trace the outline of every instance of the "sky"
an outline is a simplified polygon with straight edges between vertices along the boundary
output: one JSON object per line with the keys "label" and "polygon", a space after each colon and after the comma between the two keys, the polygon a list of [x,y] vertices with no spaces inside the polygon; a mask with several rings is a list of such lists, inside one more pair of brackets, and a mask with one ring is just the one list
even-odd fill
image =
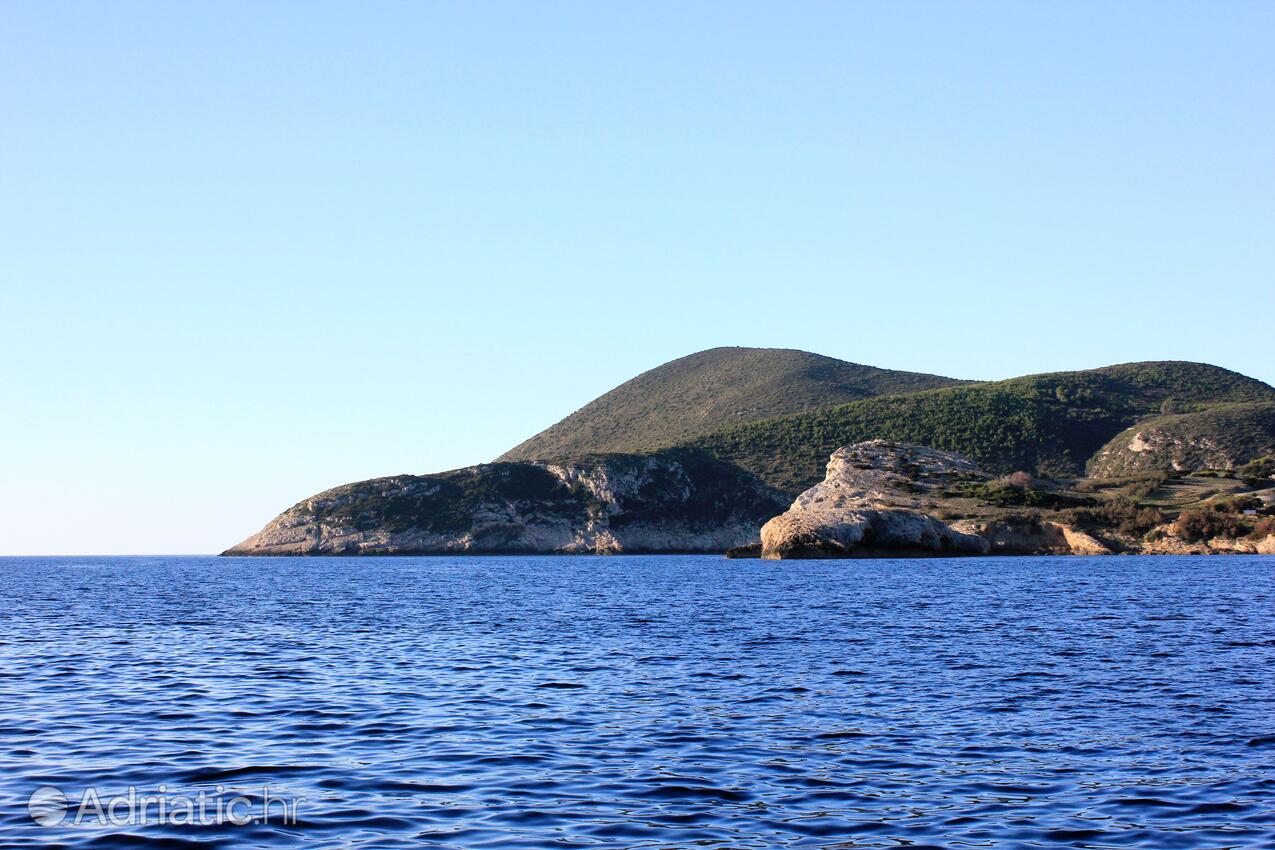
{"label": "sky", "polygon": [[663,2],[93,3],[6,0],[0,17],[0,554],[214,553],[242,539],[299,499],[336,484],[387,474],[432,472],[487,461],[629,377],[678,356],[720,345],[792,347],[877,366],[983,379],[1152,359],[1206,360],[1275,383],[1272,268],[1275,263],[1275,4],[1190,2],[840,3]]}

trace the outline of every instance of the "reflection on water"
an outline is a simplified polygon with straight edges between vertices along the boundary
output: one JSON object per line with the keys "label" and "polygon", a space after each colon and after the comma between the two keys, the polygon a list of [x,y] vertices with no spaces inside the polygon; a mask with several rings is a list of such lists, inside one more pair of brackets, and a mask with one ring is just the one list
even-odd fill
{"label": "reflection on water", "polygon": [[[329,559],[0,559],[0,847],[729,847],[1270,847],[1275,839],[1275,560],[1262,557],[741,562],[702,557]],[[296,801],[296,821],[37,825],[27,798],[43,785],[78,801],[82,793],[241,797],[257,808],[264,793]]]}

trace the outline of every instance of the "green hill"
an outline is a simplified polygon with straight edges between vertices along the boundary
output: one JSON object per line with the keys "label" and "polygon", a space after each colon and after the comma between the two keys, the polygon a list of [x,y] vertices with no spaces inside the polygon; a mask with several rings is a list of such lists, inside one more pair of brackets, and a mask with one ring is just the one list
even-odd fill
{"label": "green hill", "polygon": [[866,399],[811,412],[740,425],[692,440],[689,444],[750,471],[773,486],[795,493],[821,480],[828,457],[838,447],[873,438],[883,438],[963,453],[993,471],[1027,470],[1042,475],[1081,475],[1089,458],[1123,429],[1166,408],[1190,413],[1224,403],[1275,401],[1275,389],[1261,382],[1213,365],[1179,362],[1152,362],[1121,365],[1086,371],[1037,375],[990,383],[952,387],[904,395]]}
{"label": "green hill", "polygon": [[901,394],[965,383],[945,377],[864,366],[798,350],[730,347],[707,350],[666,363],[620,385],[554,425],[505,453],[498,460],[505,461],[559,458],[601,452],[647,452],[682,443],[731,426],[877,396]]}
{"label": "green hill", "polygon": [[1275,455],[1275,403],[1262,403],[1227,405],[1196,412],[1158,417],[1140,423],[1122,432],[1101,448],[1088,464],[1089,474],[1096,477],[1114,477],[1158,470],[1195,470],[1202,469],[1231,470],[1265,455]]}

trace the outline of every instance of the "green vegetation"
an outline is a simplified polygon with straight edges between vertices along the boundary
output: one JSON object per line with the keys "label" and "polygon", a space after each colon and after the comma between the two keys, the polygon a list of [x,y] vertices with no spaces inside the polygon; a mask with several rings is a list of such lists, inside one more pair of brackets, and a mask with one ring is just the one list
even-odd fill
{"label": "green vegetation", "polygon": [[1271,479],[1275,479],[1275,456],[1265,455],[1240,466],[1235,473],[1250,486],[1256,487],[1263,486],[1270,486]]}
{"label": "green vegetation", "polygon": [[1275,529],[1275,507],[1265,505],[1263,499],[1247,490],[1239,480],[1222,476],[1205,481],[1198,478],[1172,478],[1164,472],[1148,472],[1116,479],[1072,479],[1024,482],[1021,476],[1008,476],[991,480],[964,479],[942,494],[947,501],[941,505],[940,516],[951,519],[975,516],[1007,522],[1058,522],[1085,531],[1118,551],[1148,537],[1148,532],[1167,523],[1173,523],[1172,534],[1193,543],[1218,537],[1262,539]]}
{"label": "green vegetation", "polygon": [[1003,479],[989,481],[963,481],[942,495],[948,498],[971,498],[982,504],[1000,507],[1022,507],[1051,510],[1098,505],[1097,499],[1028,486],[1018,486]]}
{"label": "green vegetation", "polygon": [[1130,537],[1139,537],[1166,520],[1161,509],[1141,504],[1138,500],[1124,496],[1118,496],[1091,506],[1071,509],[1061,513],[1059,519],[1092,533],[1112,529]]}
{"label": "green vegetation", "polygon": [[581,527],[604,511],[619,509],[610,516],[610,527],[619,528],[629,524],[673,521],[691,527],[716,527],[741,517],[759,524],[786,509],[789,500],[748,473],[701,452],[679,448],[654,455],[592,455],[570,461],[574,471],[596,479],[641,481],[638,492],[618,494],[614,505],[603,505],[583,483],[568,484],[542,466],[519,462],[495,463],[430,475],[383,478],[338,487],[292,509],[314,514],[329,524],[361,530],[394,533],[416,530],[441,535],[463,534],[474,527],[476,515],[513,509],[516,513],[565,520]]}
{"label": "green vegetation", "polygon": [[[1107,477],[1154,469],[1227,469],[1275,452],[1275,403],[1266,402],[1226,404],[1189,413],[1158,417],[1143,421],[1117,435],[1097,452],[1087,467],[1091,475]],[[1257,464],[1244,477],[1254,478],[1269,477],[1271,469]]]}
{"label": "green vegetation", "polygon": [[778,488],[797,493],[821,480],[828,457],[837,447],[877,437],[962,453],[991,471],[1029,470],[1044,477],[1079,474],[1090,457],[1114,435],[1141,418],[1156,414],[1167,398],[1182,408],[1261,400],[1275,400],[1275,390],[1265,384],[1230,371],[1201,363],[1132,363],[1083,372],[1057,373],[863,400],[803,414],[790,415],[731,428],[693,440],[690,444],[747,469]]}
{"label": "green vegetation", "polygon": [[1176,536],[1189,541],[1198,541],[1211,539],[1215,537],[1239,537],[1245,535],[1250,530],[1238,515],[1230,512],[1211,510],[1189,510],[1181,513],[1173,525]]}
{"label": "green vegetation", "polygon": [[1213,496],[1203,503],[1179,511],[1173,523],[1173,535],[1188,541],[1204,541],[1219,537],[1261,539],[1275,532],[1275,508],[1266,505],[1260,497],[1246,493],[1221,493]]}
{"label": "green vegetation", "polygon": [[[624,496],[620,501],[622,512],[611,516],[610,526],[618,529],[634,523],[674,522],[693,527],[711,527],[732,516],[756,518],[758,525],[787,509],[790,501],[787,495],[765,486],[756,477],[734,465],[723,462],[703,452],[676,449],[658,453],[655,458],[676,463],[660,463],[649,469],[641,476],[644,480],[637,493]],[[611,469],[633,468],[646,459],[642,456],[610,455],[597,459],[609,464]]]}
{"label": "green vegetation", "polygon": [[621,385],[501,456],[501,461],[564,458],[604,452],[648,452],[688,442],[696,437],[737,424],[826,407],[862,398],[908,393],[963,383],[954,379],[864,366],[801,351],[782,349],[716,348],[671,361]]}
{"label": "green vegetation", "polygon": [[526,509],[533,505],[537,513],[585,522],[592,500],[588,491],[580,487],[568,487],[543,468],[524,464],[500,463],[424,476],[404,476],[394,479],[379,479],[350,486],[348,498],[338,500],[323,516],[326,521],[367,531],[378,530],[397,532],[416,529],[440,535],[464,533],[473,526],[475,511],[483,505],[511,504]]}

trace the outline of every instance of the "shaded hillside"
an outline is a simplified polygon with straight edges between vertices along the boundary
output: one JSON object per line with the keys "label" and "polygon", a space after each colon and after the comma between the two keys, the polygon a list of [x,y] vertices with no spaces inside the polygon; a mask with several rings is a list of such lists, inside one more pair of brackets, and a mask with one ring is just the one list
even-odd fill
{"label": "shaded hillside", "polygon": [[828,456],[839,447],[878,437],[966,454],[991,471],[1027,470],[1043,475],[1082,474],[1087,460],[1120,431],[1167,405],[1185,412],[1227,402],[1275,401],[1275,391],[1266,384],[1219,367],[1185,362],[1151,362],[1128,364],[1078,372],[1048,374],[858,401],[813,412],[746,424],[692,440],[690,444],[752,472],[773,486],[795,493],[821,481]]}
{"label": "shaded hillside", "polygon": [[950,378],[864,366],[797,350],[729,347],[712,349],[677,359],[633,378],[501,456],[501,461],[570,457],[588,453],[650,451],[681,443],[736,424],[821,408],[869,397],[913,392],[964,383]]}
{"label": "shaded hillside", "polygon": [[429,475],[399,475],[338,486],[294,505],[256,534],[224,553],[233,555],[494,553],[499,552],[562,552],[721,551],[756,540],[761,523],[787,507],[788,498],[738,468],[693,451],[673,450],[650,455],[604,455],[557,463],[494,463]]}
{"label": "shaded hillside", "polygon": [[1096,477],[1114,477],[1155,470],[1191,470],[1204,469],[1231,470],[1262,456],[1275,454],[1275,402],[1223,406],[1198,412],[1158,417],[1140,423],[1120,433],[1101,449],[1088,464],[1089,474]]}

